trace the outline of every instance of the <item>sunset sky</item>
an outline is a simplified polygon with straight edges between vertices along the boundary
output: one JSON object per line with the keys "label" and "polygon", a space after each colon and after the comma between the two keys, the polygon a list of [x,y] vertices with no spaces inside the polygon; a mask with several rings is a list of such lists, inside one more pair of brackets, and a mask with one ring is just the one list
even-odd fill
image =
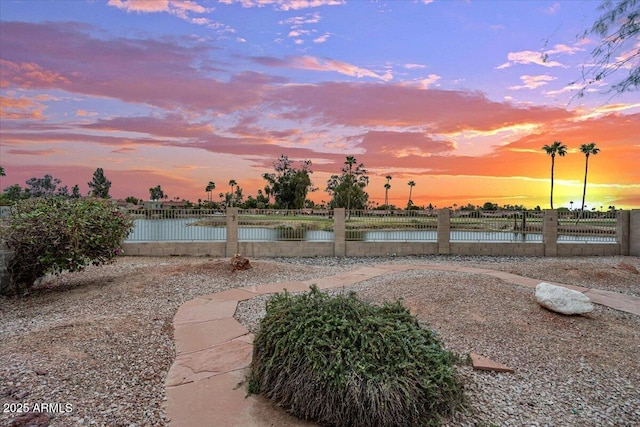
{"label": "sunset sky", "polygon": [[[389,202],[405,208],[411,179],[416,183],[412,193],[414,204],[442,206],[491,203],[549,207],[551,159],[540,148],[558,139],[569,147],[568,156],[556,159],[554,207],[580,205],[585,159],[579,144],[595,142],[602,152],[590,158],[586,207],[640,208],[640,92],[614,96],[606,91],[614,80],[600,82],[582,98],[576,98],[575,82],[592,63],[591,52],[598,39],[580,36],[597,19],[599,1],[473,1],[205,0],[0,0],[0,162],[7,174],[0,179],[0,191],[16,183],[24,187],[26,179],[52,174],[70,188],[77,183],[85,195],[95,169],[101,167],[112,184],[111,197],[149,198],[149,188],[160,184],[170,199],[207,200],[206,183],[215,181],[214,195],[231,190],[227,182],[233,178],[252,197],[266,184],[261,174],[273,171],[273,162],[283,154],[294,160],[312,160],[313,184],[320,189],[309,197],[317,202],[331,200],[325,191],[329,175],[339,173],[346,156],[353,155],[369,171],[371,201],[383,204],[385,175],[392,175]],[[627,69],[612,77],[620,79]]]}

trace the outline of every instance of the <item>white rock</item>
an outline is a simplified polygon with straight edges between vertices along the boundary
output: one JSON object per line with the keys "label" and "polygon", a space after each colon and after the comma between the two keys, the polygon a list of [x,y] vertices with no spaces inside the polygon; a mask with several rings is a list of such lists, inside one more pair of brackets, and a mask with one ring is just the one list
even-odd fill
{"label": "white rock", "polygon": [[587,313],[593,311],[593,305],[588,297],[581,292],[543,282],[536,286],[535,296],[538,303],[542,306],[552,311],[568,315]]}

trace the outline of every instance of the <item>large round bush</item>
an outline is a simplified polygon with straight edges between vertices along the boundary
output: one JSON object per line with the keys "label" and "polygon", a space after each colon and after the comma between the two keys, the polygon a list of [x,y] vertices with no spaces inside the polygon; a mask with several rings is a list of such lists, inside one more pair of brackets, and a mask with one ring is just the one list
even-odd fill
{"label": "large round bush", "polygon": [[358,300],[353,293],[331,297],[312,286],[311,292],[294,296],[287,293],[275,295],[267,304],[267,311],[255,340],[249,384],[249,392],[262,394],[301,419],[313,420],[324,425],[364,427],[385,426],[433,426],[462,406],[462,388],[453,365],[454,356],[444,349],[434,332],[420,327],[418,321],[398,302],[377,306]]}
{"label": "large round bush", "polygon": [[108,200],[88,198],[82,199],[72,199],[52,197],[24,200],[17,203],[3,227],[2,238],[13,255],[8,262],[7,269],[10,275],[10,284],[0,291],[6,294],[21,294],[26,292],[34,285],[35,281],[48,273],[56,274],[65,271],[77,271],[90,264],[98,265],[108,262],[120,253],[122,241],[128,236],[132,229],[132,221],[120,212],[116,206]]}

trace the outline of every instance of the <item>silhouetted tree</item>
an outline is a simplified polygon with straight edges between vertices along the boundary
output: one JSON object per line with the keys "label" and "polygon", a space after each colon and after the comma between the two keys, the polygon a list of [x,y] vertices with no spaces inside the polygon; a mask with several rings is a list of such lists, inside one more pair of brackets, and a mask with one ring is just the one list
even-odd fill
{"label": "silhouetted tree", "polygon": [[23,189],[19,184],[15,184],[6,188],[5,189],[3,195],[6,200],[13,202],[30,198],[31,197],[29,189]]}
{"label": "silhouetted tree", "polygon": [[267,173],[263,174],[263,178],[269,183],[269,188],[270,194],[274,196],[275,204],[277,208],[286,209],[303,209],[308,192],[314,190],[312,184],[310,176],[312,174],[310,160],[303,161],[300,168],[293,167],[293,161],[289,160],[286,155],[282,155],[274,164],[275,173]]}
{"label": "silhouetted tree", "polygon": [[408,184],[410,188],[409,198],[408,200],[407,209],[410,209],[413,204],[412,199],[412,190],[415,185],[416,185],[414,181],[412,180],[408,182]]}
{"label": "silhouetted tree", "polygon": [[387,175],[386,178],[387,181],[386,182],[384,186],[385,190],[385,202],[384,200],[385,207],[388,207],[389,203],[388,202],[388,190],[391,188],[390,181],[392,179],[391,175]]}
{"label": "silhouetted tree", "polygon": [[346,208],[348,212],[351,209],[365,209],[367,205],[369,195],[366,193],[365,189],[369,181],[366,170],[361,162],[356,167],[356,159],[352,156],[347,156],[343,166],[341,175],[332,175],[328,181],[326,191],[333,197],[329,204],[333,208]]}
{"label": "silhouetted tree", "polygon": [[567,152],[567,146],[559,141],[554,141],[554,143],[550,145],[544,145],[542,148],[546,153],[551,156],[551,185],[550,206],[552,210],[553,208],[554,175],[555,159],[556,155],[565,156]]}
{"label": "silhouetted tree", "polygon": [[34,198],[39,197],[49,197],[55,195],[57,185],[61,183],[61,179],[53,178],[51,175],[47,174],[42,178],[37,178],[33,177],[26,181],[26,182],[30,196]]}
{"label": "silhouetted tree", "polygon": [[637,44],[638,36],[640,32],[640,0],[604,0],[598,8],[602,13],[589,29],[584,32],[580,37],[585,39],[589,34],[599,36],[601,40],[591,53],[593,61],[589,61],[588,65],[583,66],[582,81],[584,85],[578,93],[579,97],[583,96],[591,85],[604,80],[621,70],[629,70],[628,75],[617,82],[609,85],[611,91],[618,93],[637,90],[640,83],[640,50]]}
{"label": "silhouetted tree", "polygon": [[213,181],[209,181],[209,182],[206,187],[205,190],[207,192],[208,196],[208,201],[212,202],[212,192],[216,187],[215,188],[215,184]]}
{"label": "silhouetted tree", "polygon": [[94,197],[106,199],[110,198],[109,191],[111,186],[111,182],[106,177],[102,168],[97,168],[93,175],[92,181],[88,183],[90,190],[90,194]]}
{"label": "silhouetted tree", "polygon": [[80,190],[78,185],[76,183],[72,188],[72,192],[70,197],[74,199],[78,199],[81,198]]}
{"label": "silhouetted tree", "polygon": [[158,186],[149,189],[150,195],[150,199],[153,201],[161,200],[166,198],[167,197],[163,191],[160,185],[156,185]]}
{"label": "silhouetted tree", "polygon": [[228,198],[229,206],[232,206],[233,201],[234,188],[237,184],[237,182],[233,179],[232,178],[229,182],[230,188],[231,186],[231,191],[229,196]]}
{"label": "silhouetted tree", "polygon": [[596,144],[592,142],[593,143],[583,144],[580,146],[580,150],[585,156],[585,165],[584,182],[582,200],[580,217],[582,217],[584,209],[585,204],[587,181],[588,165],[589,155],[596,155],[599,153],[600,149],[596,147]]}

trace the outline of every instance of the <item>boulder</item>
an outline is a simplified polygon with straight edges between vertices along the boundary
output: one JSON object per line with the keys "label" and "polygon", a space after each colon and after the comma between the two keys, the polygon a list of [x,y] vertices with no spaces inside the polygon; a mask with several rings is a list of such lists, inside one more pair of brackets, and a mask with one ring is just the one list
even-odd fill
{"label": "boulder", "polygon": [[536,286],[535,296],[538,303],[542,306],[552,311],[567,315],[590,313],[593,309],[593,305],[588,297],[581,292],[569,289],[564,287],[542,282]]}

